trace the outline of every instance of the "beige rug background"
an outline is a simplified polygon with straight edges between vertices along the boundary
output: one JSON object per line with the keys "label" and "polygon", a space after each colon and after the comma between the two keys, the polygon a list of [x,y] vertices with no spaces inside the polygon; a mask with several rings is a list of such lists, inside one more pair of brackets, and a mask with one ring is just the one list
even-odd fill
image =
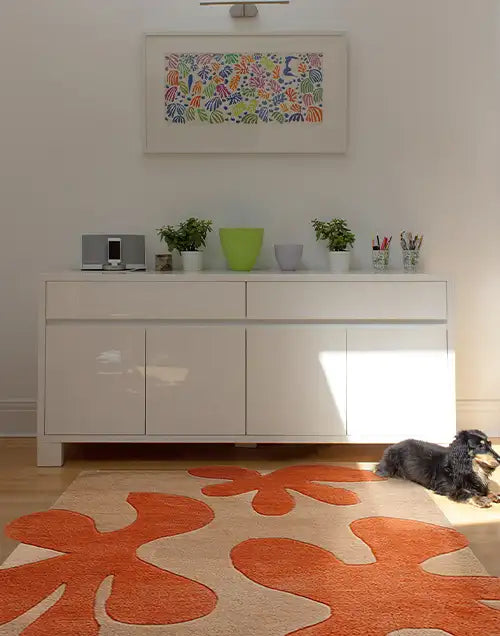
{"label": "beige rug background", "polygon": [[[111,577],[103,583],[97,595],[96,615],[103,636],[280,636],[329,617],[329,608],[309,600],[261,587],[246,578],[233,568],[229,554],[234,546],[249,538],[280,537],[309,542],[328,550],[347,563],[371,563],[374,558],[369,548],[349,531],[349,524],[356,519],[375,516],[385,516],[409,519],[446,526],[450,525],[425,490],[414,484],[393,480],[381,482],[339,483],[339,488],[347,488],[357,493],[362,503],[350,506],[335,506],[322,503],[294,492],[296,507],[287,515],[272,518],[259,515],[251,508],[252,493],[226,498],[206,497],[200,492],[203,486],[217,482],[212,479],[192,477],[185,471],[92,471],[81,473],[52,507],[75,511],[92,517],[99,531],[112,531],[133,523],[136,511],[125,501],[130,492],[159,492],[190,497],[203,501],[215,511],[215,519],[207,527],[186,534],[157,540],[142,546],[138,553],[143,560],[205,584],[218,595],[216,610],[208,616],[188,623],[164,626],[133,626],[116,623],[105,614],[104,604],[110,592]],[[452,575],[483,575],[487,572],[468,547],[455,553],[434,558],[426,562],[424,568],[430,572]],[[0,629],[2,636],[13,636],[18,634],[62,595],[61,587],[54,595],[18,619]],[[0,568],[11,567],[53,556],[58,553],[20,544]],[[391,636],[435,636],[448,634],[440,630],[407,630],[392,631]]]}

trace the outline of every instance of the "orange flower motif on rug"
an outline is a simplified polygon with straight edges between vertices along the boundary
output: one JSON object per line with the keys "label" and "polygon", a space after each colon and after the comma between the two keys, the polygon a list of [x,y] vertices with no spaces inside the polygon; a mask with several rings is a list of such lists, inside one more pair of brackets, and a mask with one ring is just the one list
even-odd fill
{"label": "orange flower motif on rug", "polygon": [[429,558],[456,551],[468,545],[467,539],[455,530],[421,522],[392,518],[377,517],[357,520],[350,524],[351,531],[372,549],[376,562],[369,564],[345,564],[328,551],[317,546],[294,540],[277,538],[248,540],[235,547],[231,554],[233,565],[249,579],[268,588],[304,597],[331,607],[331,616],[323,622],[294,631],[293,635],[308,636],[384,636],[400,629],[439,629],[455,636],[500,636],[500,611],[483,604],[480,600],[500,600],[500,578],[484,576],[444,576],[426,572],[420,565]]}
{"label": "orange flower motif on rug", "polygon": [[313,482],[356,482],[381,481],[383,479],[368,471],[338,466],[314,465],[302,465],[283,468],[264,475],[257,471],[240,467],[224,466],[212,466],[189,469],[189,474],[199,477],[231,480],[230,482],[205,486],[201,493],[211,497],[227,497],[257,491],[252,503],[253,509],[259,514],[269,516],[280,516],[289,513],[295,506],[295,500],[288,490],[292,490],[322,502],[334,505],[351,505],[359,503],[359,497],[352,491]]}
{"label": "orange flower motif on rug", "polygon": [[56,509],[29,515],[12,522],[6,529],[8,536],[24,543],[65,553],[60,556],[33,563],[0,570],[0,626],[10,622],[35,606],[65,583],[64,595],[53,606],[22,632],[23,636],[93,636],[98,634],[99,626],[94,615],[94,606],[97,590],[106,577],[113,575],[112,591],[105,605],[109,616],[118,622],[136,625],[161,625],[179,623],[202,617],[213,611],[217,600],[215,593],[204,585],[142,561],[136,554],[137,549],[144,544],[160,538],[178,535],[204,527],[214,519],[214,513],[206,504],[190,498],[152,493],[131,493],[126,500],[137,512],[137,520],[127,527],[111,532],[98,532],[91,518],[75,512]]}

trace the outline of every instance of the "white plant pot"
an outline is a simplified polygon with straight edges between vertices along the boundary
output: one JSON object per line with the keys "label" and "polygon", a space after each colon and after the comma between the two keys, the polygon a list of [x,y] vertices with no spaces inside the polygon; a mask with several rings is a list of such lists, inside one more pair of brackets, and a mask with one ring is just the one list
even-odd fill
{"label": "white plant pot", "polygon": [[203,253],[200,251],[182,251],[181,254],[183,269],[186,272],[194,272],[201,271],[203,266]]}
{"label": "white plant pot", "polygon": [[330,251],[329,253],[330,271],[336,273],[345,273],[349,271],[350,265],[350,251]]}

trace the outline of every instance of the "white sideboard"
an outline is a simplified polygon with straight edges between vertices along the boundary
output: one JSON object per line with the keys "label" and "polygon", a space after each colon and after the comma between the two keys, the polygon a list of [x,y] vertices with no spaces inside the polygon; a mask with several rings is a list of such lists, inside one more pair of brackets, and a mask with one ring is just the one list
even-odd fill
{"label": "white sideboard", "polygon": [[443,277],[427,275],[353,273],[338,275],[320,272],[290,273],[272,272],[128,273],[94,273],[70,272],[43,276],[39,336],[38,463],[45,466],[62,465],[66,442],[190,442],[277,443],[394,442],[411,436],[448,444],[456,430],[454,364],[450,319],[450,282]]}

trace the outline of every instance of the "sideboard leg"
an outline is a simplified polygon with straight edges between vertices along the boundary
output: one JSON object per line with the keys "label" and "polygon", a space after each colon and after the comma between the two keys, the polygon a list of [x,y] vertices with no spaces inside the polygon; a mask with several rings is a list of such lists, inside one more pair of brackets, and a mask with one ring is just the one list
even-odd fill
{"label": "sideboard leg", "polygon": [[64,443],[57,443],[49,442],[39,439],[37,441],[37,465],[40,467],[61,467],[64,463]]}

